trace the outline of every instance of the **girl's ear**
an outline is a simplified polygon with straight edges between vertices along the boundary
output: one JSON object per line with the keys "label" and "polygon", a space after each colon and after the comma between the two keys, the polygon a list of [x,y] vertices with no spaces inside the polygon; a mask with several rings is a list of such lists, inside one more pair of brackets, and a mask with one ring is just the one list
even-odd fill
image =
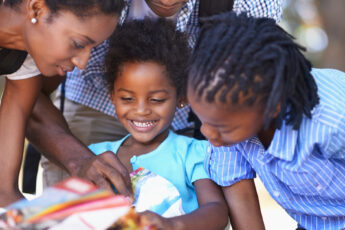
{"label": "girl's ear", "polygon": [[44,0],[28,0],[27,3],[27,9],[29,20],[33,21],[32,20],[34,17],[38,22],[40,18],[44,13],[48,13],[49,11],[46,5]]}
{"label": "girl's ear", "polygon": [[187,97],[185,97],[180,99],[179,98],[177,106],[178,108],[182,108],[186,106],[187,104],[188,106],[188,102]]}
{"label": "girl's ear", "polygon": [[115,95],[114,94],[114,90],[111,90],[110,93],[110,98],[112,103],[114,103]]}
{"label": "girl's ear", "polygon": [[281,103],[279,103],[276,107],[275,111],[272,113],[272,118],[275,118],[280,114],[281,110]]}

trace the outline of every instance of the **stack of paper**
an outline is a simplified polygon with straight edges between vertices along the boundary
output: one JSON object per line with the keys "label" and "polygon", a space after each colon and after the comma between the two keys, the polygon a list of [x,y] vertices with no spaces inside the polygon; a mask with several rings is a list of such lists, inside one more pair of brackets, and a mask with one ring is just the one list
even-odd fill
{"label": "stack of paper", "polygon": [[105,229],[113,224],[119,217],[123,216],[129,211],[131,204],[124,196],[116,195],[108,191],[99,189],[94,185],[86,181],[76,178],[70,178],[52,187],[45,190],[41,196],[31,201],[23,200],[17,202],[7,207],[5,213],[0,216],[0,228],[23,229],[51,229],[55,230],[64,229]]}

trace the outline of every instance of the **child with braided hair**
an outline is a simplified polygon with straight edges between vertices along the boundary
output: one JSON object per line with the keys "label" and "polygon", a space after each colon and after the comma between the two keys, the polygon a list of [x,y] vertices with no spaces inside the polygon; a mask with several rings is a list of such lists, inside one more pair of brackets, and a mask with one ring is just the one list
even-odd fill
{"label": "child with braided hair", "polygon": [[225,13],[204,20],[200,36],[191,59],[187,93],[192,109],[202,122],[201,130],[211,144],[205,162],[206,169],[212,179],[222,187],[231,213],[236,216],[240,207],[246,207],[246,186],[243,181],[254,178],[257,173],[272,196],[303,229],[345,229],[345,77],[345,73],[330,69],[312,69],[311,63],[301,53],[302,47],[294,43],[292,36],[287,33],[272,20],[265,18],[250,18],[243,14]]}

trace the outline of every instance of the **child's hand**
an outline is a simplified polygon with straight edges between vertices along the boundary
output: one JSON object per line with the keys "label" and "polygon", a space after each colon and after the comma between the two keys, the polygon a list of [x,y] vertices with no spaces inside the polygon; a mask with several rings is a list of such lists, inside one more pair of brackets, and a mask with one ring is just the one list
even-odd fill
{"label": "child's hand", "polygon": [[172,219],[168,218],[165,218],[153,212],[149,211],[145,211],[145,212],[140,213],[141,219],[140,217],[141,226],[144,226],[144,229],[149,229],[168,230],[175,230],[180,229],[175,226],[177,225]]}

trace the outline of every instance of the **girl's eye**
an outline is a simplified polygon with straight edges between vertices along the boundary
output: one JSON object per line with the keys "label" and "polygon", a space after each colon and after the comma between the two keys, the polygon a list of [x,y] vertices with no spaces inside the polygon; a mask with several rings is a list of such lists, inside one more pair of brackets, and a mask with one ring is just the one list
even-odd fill
{"label": "girl's eye", "polygon": [[131,101],[134,100],[130,97],[121,97],[121,100],[126,101]]}
{"label": "girl's eye", "polygon": [[76,49],[81,49],[85,48],[85,46],[74,40],[73,39],[73,44]]}
{"label": "girl's eye", "polygon": [[166,99],[153,99],[155,98],[151,99],[152,102],[157,103],[162,103],[166,101]]}

